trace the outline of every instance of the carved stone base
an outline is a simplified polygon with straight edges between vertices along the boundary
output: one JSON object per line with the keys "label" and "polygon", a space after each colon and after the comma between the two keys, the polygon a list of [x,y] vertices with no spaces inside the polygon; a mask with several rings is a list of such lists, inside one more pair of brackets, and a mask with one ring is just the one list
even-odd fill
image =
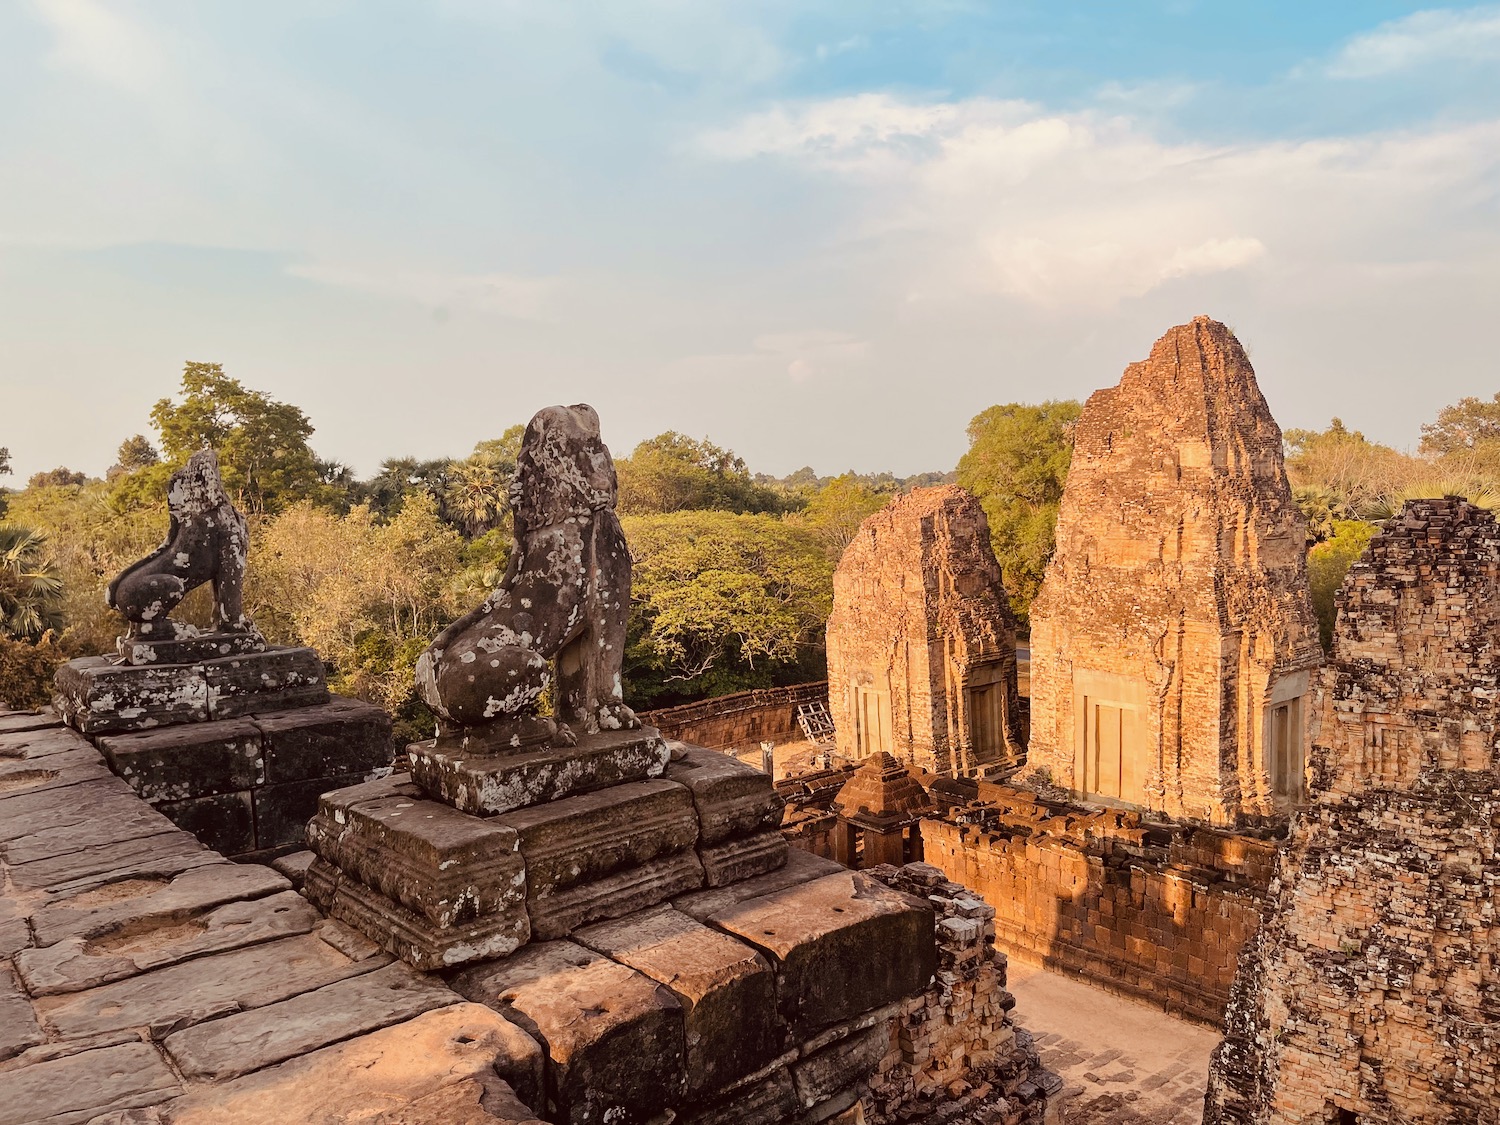
{"label": "carved stone base", "polygon": [[615,919],[664,902],[673,897],[700,888],[703,884],[703,869],[695,853],[690,850],[652,860],[598,879],[559,890],[549,895],[532,899],[528,904],[528,914],[531,919],[533,941],[545,941],[565,937],[578,928],[594,922]]}
{"label": "carved stone base", "polygon": [[159,638],[126,635],[118,638],[117,649],[126,664],[137,666],[157,666],[191,664],[236,655],[265,652],[268,647],[266,641],[257,631],[243,632],[203,633],[181,637]]}
{"label": "carved stone base", "polygon": [[311,648],[277,648],[186,664],[170,665],[129,665],[107,657],[76,658],[59,669],[54,684],[54,706],[65,722],[86,735],[143,730],[172,724],[223,719],[327,703],[329,699],[322,662]]}
{"label": "carved stone base", "polygon": [[307,826],[307,841],[314,852],[349,877],[427,919],[431,926],[441,931],[490,915],[521,913],[526,896],[526,873],[514,829],[493,820],[481,819],[424,798],[419,789],[405,775],[394,776],[322,795],[318,812]]}
{"label": "carved stone base", "polygon": [[789,852],[789,846],[779,830],[772,829],[751,836],[737,838],[710,845],[699,844],[698,853],[704,872],[704,882],[706,887],[723,887],[774,871],[785,865]]}
{"label": "carved stone base", "polygon": [[360,931],[389,953],[422,970],[434,971],[474,961],[506,956],[527,943],[531,934],[524,910],[488,915],[451,926],[437,926],[426,916],[410,910],[334,867],[320,858],[309,866],[302,893],[324,912]]}
{"label": "carved stone base", "polygon": [[442,747],[436,739],[408,746],[413,779],[431,796],[466,812],[485,816],[516,810],[624,783],[659,777],[665,772],[669,757],[667,744],[654,728],[609,732],[580,737],[576,746],[536,745],[500,755],[482,756]]}
{"label": "carved stone base", "polygon": [[534,940],[562,937],[579,925],[632,912],[702,885],[702,867],[693,849],[698,837],[697,815],[689,793],[681,786],[661,779],[622,785],[506,814],[495,819],[515,829],[527,872],[527,910],[532,919]]}
{"label": "carved stone base", "polygon": [[667,778],[687,788],[693,799],[700,826],[698,849],[708,887],[725,886],[776,870],[785,863],[789,848],[780,830],[786,802],[776,792],[768,775],[723,753],[696,746],[678,744],[680,757],[669,765]]}

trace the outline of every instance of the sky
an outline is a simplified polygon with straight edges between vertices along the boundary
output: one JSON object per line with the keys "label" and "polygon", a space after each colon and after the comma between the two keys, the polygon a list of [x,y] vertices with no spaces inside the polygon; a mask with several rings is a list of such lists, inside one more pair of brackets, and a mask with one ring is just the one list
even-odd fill
{"label": "sky", "polygon": [[1323,427],[1331,417],[1404,449],[1444,403],[1500,390],[1500,5],[1429,8],[1372,0],[1104,3],[841,0],[428,1],[0,0],[0,445],[10,449],[17,482],[59,464],[101,475],[122,439],[148,430],[150,405],[177,390],[184,361],[204,361],[309,413],[315,450],[369,476],[387,456],[458,456],[550,403],[592,402],[616,455],[669,428],[731,448],[765,473],[947,470],[965,450],[968,419],[994,403],[1082,397],[1116,380],[1167,328],[1206,313],[1236,330],[1282,427]]}

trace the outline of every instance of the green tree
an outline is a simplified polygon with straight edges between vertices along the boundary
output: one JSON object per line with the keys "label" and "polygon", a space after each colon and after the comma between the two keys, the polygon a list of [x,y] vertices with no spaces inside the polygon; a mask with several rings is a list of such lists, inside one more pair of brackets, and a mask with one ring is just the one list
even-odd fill
{"label": "green tree", "polygon": [[[0,447],[0,475],[12,475],[12,468],[10,462],[10,453],[7,447]],[[5,517],[8,506],[6,496],[9,490],[4,488],[0,488],[0,520]]]}
{"label": "green tree", "polygon": [[1029,611],[1055,547],[1055,525],[1072,453],[1074,428],[1082,409],[1075,401],[1050,401],[1037,405],[1013,403],[991,407],[975,417],[968,426],[970,446],[957,465],[956,481],[974,493],[986,511],[994,548],[1013,610],[1023,629],[1029,626]]}
{"label": "green tree", "polygon": [[849,472],[831,480],[813,494],[803,509],[790,519],[804,526],[818,538],[832,561],[837,562],[854,538],[862,522],[889,502],[895,491],[880,492],[853,473]]}
{"label": "green tree", "polygon": [[1310,591],[1319,626],[1320,639],[1325,652],[1331,652],[1336,615],[1336,596],[1349,569],[1365,550],[1370,540],[1378,530],[1378,525],[1361,521],[1339,520],[1334,523],[1331,534],[1309,551],[1307,560]]}
{"label": "green tree", "polygon": [[326,481],[322,466],[307,441],[315,429],[301,409],[251,389],[224,374],[221,364],[188,362],[183,373],[180,405],[162,398],[150,413],[167,463],[144,473],[165,478],[166,471],[180,466],[195,451],[207,444],[217,450],[225,485],[239,508],[249,514],[273,514],[302,499],[332,505],[341,499],[337,490]]}
{"label": "green tree", "polygon": [[137,434],[127,439],[119,445],[115,464],[108,470],[106,479],[113,480],[124,474],[132,473],[149,468],[160,463],[161,459],[159,452],[145,435]]}
{"label": "green tree", "polygon": [[[104,590],[109,581],[127,565],[146,554],[163,540],[169,523],[162,495],[138,503],[118,504],[114,495],[118,486],[95,480],[86,483],[28,488],[12,495],[8,519],[44,535],[46,558],[62,574],[65,627],[59,641],[74,654],[95,655],[112,649],[122,621],[104,603]],[[177,614],[200,625],[208,619],[195,617],[202,600],[192,595]]]}
{"label": "green tree", "polygon": [[1367,518],[1370,512],[1414,478],[1429,470],[1426,464],[1379,443],[1370,442],[1361,432],[1348,430],[1340,418],[1334,417],[1325,431],[1291,429],[1284,433],[1287,474],[1293,487],[1320,489],[1332,494],[1334,504],[1342,514],[1351,518]]}
{"label": "green tree", "polygon": [[624,514],[649,514],[696,510],[721,510],[739,513],[775,513],[787,506],[777,491],[755,481],[739,456],[704,439],[700,441],[670,431],[640,443],[629,457],[617,462],[619,482],[619,510]]}
{"label": "green tree", "polygon": [[440,518],[434,498],[414,492],[389,522],[377,522],[368,506],[360,505],[343,515],[304,501],[253,529],[247,605],[252,617],[272,641],[313,646],[334,669],[330,682],[336,690],[381,704],[396,717],[399,737],[410,740],[431,734],[434,720],[415,694],[413,675],[416,658],[442,627],[480,598],[462,581],[466,563],[463,538]]}
{"label": "green tree", "polygon": [[1462,398],[1458,403],[1443,407],[1434,422],[1422,425],[1420,450],[1425,455],[1440,457],[1464,450],[1473,450],[1485,443],[1500,441],[1500,392],[1488,401],[1473,397]]}
{"label": "green tree", "polygon": [[503,527],[510,513],[509,488],[515,476],[524,426],[511,426],[500,438],[478,443],[470,457],[462,461],[451,462],[447,467],[441,498],[441,509],[445,518],[471,539]]}
{"label": "green tree", "polygon": [[1334,533],[1338,521],[1358,518],[1358,513],[1354,511],[1346,499],[1326,486],[1318,485],[1300,485],[1293,488],[1293,498],[1307,522],[1309,534],[1313,542],[1322,542]]}
{"label": "green tree", "polygon": [[821,543],[808,531],[767,515],[743,515],[720,511],[693,511],[628,518],[622,521],[635,560],[630,634],[627,646],[625,676],[627,699],[637,706],[658,705],[753,688],[818,679],[825,672],[823,634],[832,599],[832,565]]}
{"label": "green tree", "polygon": [[13,640],[35,641],[49,631],[60,629],[63,624],[62,599],[62,579],[57,567],[48,561],[45,554],[45,537],[31,529],[10,525],[0,525],[0,635]]}
{"label": "green tree", "polygon": [[65,487],[75,485],[82,485],[89,480],[86,474],[70,470],[65,467],[59,467],[52,470],[35,473],[28,479],[27,488]]}
{"label": "green tree", "polygon": [[382,460],[379,472],[369,480],[356,486],[352,492],[357,502],[368,504],[374,514],[384,519],[394,516],[410,494],[422,493],[436,498],[442,496],[447,487],[449,466],[453,463],[446,459],[420,460],[409,456]]}

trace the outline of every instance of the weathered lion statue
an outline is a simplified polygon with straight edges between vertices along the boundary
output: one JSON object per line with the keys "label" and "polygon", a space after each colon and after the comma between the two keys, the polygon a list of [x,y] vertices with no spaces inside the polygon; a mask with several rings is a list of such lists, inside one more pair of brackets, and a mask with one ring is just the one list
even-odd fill
{"label": "weathered lion statue", "polygon": [[[537,412],[525,430],[511,493],[515,546],[502,582],[481,605],[443,631],[417,661],[416,678],[420,693],[440,718],[440,734],[474,733],[472,728],[485,728],[481,744],[496,751],[544,741],[573,745],[578,734],[640,727],[639,719],[623,704],[621,671],[630,599],[631,560],[615,509],[617,482],[611,455],[601,439],[598,415],[589,405],[552,406]],[[538,715],[539,702],[549,684],[555,684],[555,719]]]}
{"label": "weathered lion statue", "polygon": [[192,625],[171,620],[168,615],[198,586],[211,582],[214,596],[214,635],[232,634],[253,637],[261,648],[263,644],[243,610],[243,586],[248,545],[247,523],[225,493],[214,450],[198,450],[170,479],[167,493],[169,528],[166,539],[155,551],[125,569],[107,586],[106,603],[125,617],[130,627],[121,642],[122,652],[150,643],[199,637],[199,631]]}

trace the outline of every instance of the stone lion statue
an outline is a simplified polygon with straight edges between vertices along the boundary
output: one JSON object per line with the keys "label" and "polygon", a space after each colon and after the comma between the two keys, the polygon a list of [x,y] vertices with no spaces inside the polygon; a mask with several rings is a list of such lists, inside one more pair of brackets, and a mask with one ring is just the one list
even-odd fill
{"label": "stone lion statue", "polygon": [[246,518],[232,505],[224,489],[215,452],[206,448],[192,454],[187,463],[170,478],[167,493],[169,528],[165,541],[155,551],[125,569],[107,586],[106,603],[125,617],[130,625],[121,650],[130,642],[170,641],[199,636],[195,626],[170,620],[169,615],[194,588],[211,582],[214,596],[214,633],[258,636],[243,610],[243,587],[248,545]]}
{"label": "stone lion statue", "polygon": [[[550,740],[572,746],[578,732],[639,728],[641,722],[623,702],[621,671],[630,599],[631,560],[615,509],[617,482],[611,455],[601,439],[598,415],[590,405],[552,406],[537,412],[525,430],[511,493],[515,545],[503,580],[480,606],[445,629],[417,661],[416,678],[420,694],[439,717],[441,735],[486,728],[484,744],[499,749]],[[555,719],[538,715],[539,701],[549,684],[555,684]]]}

